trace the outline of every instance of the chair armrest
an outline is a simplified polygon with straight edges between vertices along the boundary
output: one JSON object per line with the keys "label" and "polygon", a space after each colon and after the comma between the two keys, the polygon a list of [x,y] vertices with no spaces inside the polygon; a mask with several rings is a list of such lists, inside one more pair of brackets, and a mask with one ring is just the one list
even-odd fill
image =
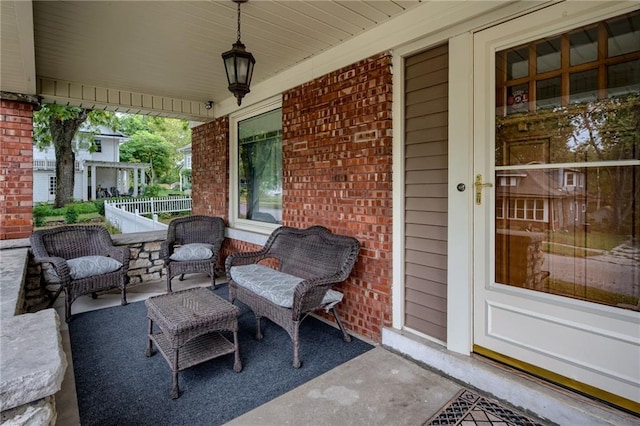
{"label": "chair armrest", "polygon": [[105,255],[119,261],[128,269],[129,260],[131,255],[129,247],[116,246],[112,246],[105,249]]}
{"label": "chair armrest", "polygon": [[252,264],[257,263],[262,260],[269,257],[266,249],[262,249],[255,252],[241,252],[233,253],[228,256],[225,261],[225,268],[226,274],[228,279],[231,279],[230,271],[231,267],[236,266]]}
{"label": "chair armrest", "polygon": [[312,278],[301,282],[295,287],[292,309],[292,319],[297,320],[303,314],[314,310],[322,305],[322,301],[326,293],[333,285],[345,281],[340,274],[332,274],[327,276]]}
{"label": "chair armrest", "polygon": [[69,267],[66,260],[60,257],[35,257],[34,260],[37,263],[50,263],[53,267],[56,273],[60,279],[62,285],[67,285],[71,282],[70,271]]}

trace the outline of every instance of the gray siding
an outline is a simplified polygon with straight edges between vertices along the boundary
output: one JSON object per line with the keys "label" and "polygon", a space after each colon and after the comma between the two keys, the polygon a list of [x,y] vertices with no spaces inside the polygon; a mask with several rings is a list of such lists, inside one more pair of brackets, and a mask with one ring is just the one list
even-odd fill
{"label": "gray siding", "polygon": [[408,58],[405,64],[405,217],[405,326],[446,342],[447,280],[447,198],[448,128],[448,47],[444,45]]}

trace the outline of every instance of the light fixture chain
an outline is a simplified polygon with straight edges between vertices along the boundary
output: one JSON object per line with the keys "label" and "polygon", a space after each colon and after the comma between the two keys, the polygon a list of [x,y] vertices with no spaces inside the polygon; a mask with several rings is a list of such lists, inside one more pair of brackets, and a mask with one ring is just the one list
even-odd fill
{"label": "light fixture chain", "polygon": [[241,17],[240,2],[238,2],[237,5],[237,42],[240,42],[241,38],[241,31],[240,27],[241,23]]}

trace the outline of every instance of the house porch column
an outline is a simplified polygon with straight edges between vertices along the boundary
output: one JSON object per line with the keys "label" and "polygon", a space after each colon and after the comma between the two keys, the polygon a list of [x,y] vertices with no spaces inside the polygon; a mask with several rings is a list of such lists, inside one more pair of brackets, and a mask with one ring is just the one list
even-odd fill
{"label": "house porch column", "polygon": [[96,178],[97,178],[96,173],[96,167],[95,165],[91,165],[91,199],[96,201],[97,197]]}
{"label": "house porch column", "polygon": [[139,170],[138,168],[134,168],[133,171],[134,178],[133,187],[133,196],[137,196],[139,195],[138,186],[138,176]]}

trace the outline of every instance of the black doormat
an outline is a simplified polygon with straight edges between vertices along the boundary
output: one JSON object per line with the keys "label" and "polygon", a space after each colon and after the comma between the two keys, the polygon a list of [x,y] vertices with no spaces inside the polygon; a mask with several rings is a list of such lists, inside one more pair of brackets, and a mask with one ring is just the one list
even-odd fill
{"label": "black doormat", "polygon": [[457,425],[466,426],[479,425],[477,426],[543,426],[545,425],[515,410],[508,408],[498,402],[483,397],[467,389],[463,389],[455,396],[429,420],[423,426]]}
{"label": "black doormat", "polygon": [[[165,359],[158,353],[151,357],[146,357],[147,331],[146,307],[142,301],[75,315],[69,326],[80,420],[83,426],[134,425],[170,425],[211,426],[223,424],[291,390],[300,385],[373,348],[370,344],[355,338],[349,343],[343,342],[340,330],[312,317],[307,318],[300,326],[300,354],[303,365],[298,370],[292,367],[293,352],[291,339],[284,330],[266,319],[262,320],[263,340],[255,340],[255,317],[246,305],[236,302],[241,309],[238,334],[243,370],[238,373],[233,370],[233,355],[226,355],[184,370],[179,375],[181,395],[175,400],[170,399],[171,371]],[[215,294],[227,299],[227,285],[216,287]]]}

